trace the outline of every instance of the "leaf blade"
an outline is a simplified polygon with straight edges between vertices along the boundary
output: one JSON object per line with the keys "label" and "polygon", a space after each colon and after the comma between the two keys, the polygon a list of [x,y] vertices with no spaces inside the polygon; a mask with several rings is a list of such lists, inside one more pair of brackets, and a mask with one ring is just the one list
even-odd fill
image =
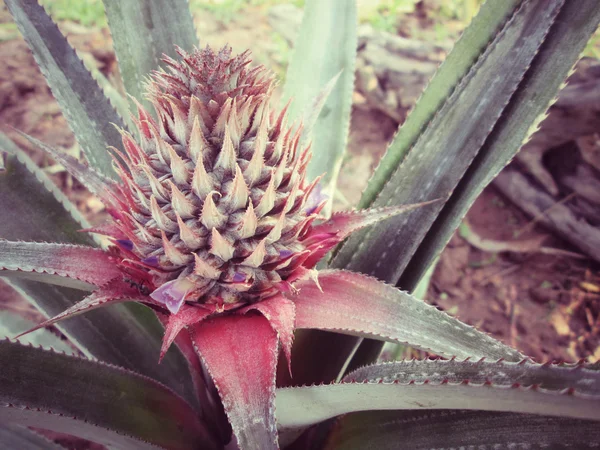
{"label": "leaf blade", "polygon": [[600,420],[600,373],[596,367],[542,365],[528,362],[519,363],[425,360],[414,360],[366,367],[350,374],[339,384],[294,388],[285,388],[277,390],[276,402],[279,426],[284,427],[299,427],[317,423],[332,417],[350,412],[370,410],[465,409],[492,411],[508,411],[585,419]]}
{"label": "leaf blade", "polygon": [[422,131],[432,119],[436,113],[482,53],[518,7],[520,0],[509,0],[502,2],[488,2],[482,5],[478,14],[464,32],[433,77],[380,162],[361,198],[359,207],[364,208],[372,204],[386,182],[413,145]]}
{"label": "leaf blade", "polygon": [[[47,349],[52,349],[59,352],[69,354],[77,354],[76,350],[64,340],[46,328],[32,332],[20,338],[17,341],[23,344],[29,344]],[[0,315],[0,338],[11,338],[25,331],[34,327],[35,323],[23,317],[16,313],[9,310],[4,310]]]}
{"label": "leaf blade", "polygon": [[372,278],[353,272],[328,270],[319,272],[319,283],[323,291],[311,280],[294,284],[300,292],[294,301],[296,305],[296,327],[334,331],[410,345],[443,356],[503,358],[514,361],[523,359],[520,353],[416,298],[391,286],[386,285]]}
{"label": "leaf blade", "polygon": [[[14,242],[0,239],[0,276],[10,275],[12,271],[18,273],[23,272],[35,276],[31,279],[36,279],[35,275],[48,275],[52,278],[39,277],[40,281],[61,285],[61,281],[54,281],[54,277],[60,280],[67,278],[83,283],[87,287],[101,286],[116,278],[122,277],[122,273],[111,258],[102,250],[90,247],[72,245],[30,242]],[[68,287],[77,287],[76,283],[71,284],[62,284]]]}
{"label": "leaf blade", "polygon": [[577,4],[566,2],[540,50],[533,62],[526,77],[519,87],[505,113],[509,119],[499,122],[446,205],[421,244],[402,278],[402,282],[413,284],[414,280],[420,278],[437,254],[443,249],[471,205],[479,194],[511,159],[536,128],[529,125],[544,113],[581,52],[600,21],[600,9],[593,0],[587,0]]}
{"label": "leaf blade", "polygon": [[[203,361],[216,386],[240,448],[244,450],[257,449],[274,450],[278,449],[274,411],[275,369],[277,358],[277,335],[263,316],[235,316],[211,318],[192,327],[190,333],[195,349]],[[244,336],[243,342],[239,337]]]}
{"label": "leaf blade", "polygon": [[211,438],[189,405],[172,391],[155,381],[125,370],[104,364],[2,341],[0,345],[0,357],[3,369],[0,379],[0,414],[5,421],[31,425],[31,422],[19,420],[18,409],[25,415],[40,417],[48,413],[76,419],[78,429],[59,427],[56,431],[72,434],[83,431],[82,437],[96,441],[105,434],[86,430],[84,422],[113,431],[106,434],[107,444],[114,445],[113,439],[122,440],[123,448],[130,448],[132,441],[173,448],[189,449],[204,446],[215,448]]}
{"label": "leaf blade", "polygon": [[121,141],[119,132],[114,125],[124,128],[124,123],[92,76],[42,6],[35,0],[7,0],[6,4],[18,27],[32,51],[37,63],[45,77],[90,165],[105,175],[113,177],[117,175],[112,168],[112,158],[106,146],[121,148]]}
{"label": "leaf blade", "polygon": [[329,86],[332,80],[339,74],[339,78],[328,97],[314,127],[312,144],[313,156],[307,170],[308,178],[313,179],[327,171],[322,183],[334,186],[347,142],[350,117],[357,43],[356,19],[356,2],[346,0],[333,0],[325,2],[317,0],[308,0],[306,4],[300,30],[287,74],[283,99],[293,99],[290,109],[290,120],[299,118],[300,113],[308,108],[314,98],[318,97],[323,86]]}
{"label": "leaf blade", "polygon": [[151,71],[159,68],[163,54],[173,57],[177,56],[175,52],[175,44],[187,51],[191,51],[198,42],[187,0],[149,0],[142,2],[125,2],[118,0],[103,0],[123,81],[127,92],[143,104],[147,104],[143,96],[144,90],[143,85],[144,77],[150,75]]}
{"label": "leaf blade", "polygon": [[328,438],[326,450],[340,450],[372,447],[382,450],[395,450],[399,441],[406,448],[422,449],[429,448],[443,449],[458,448],[508,448],[516,443],[521,446],[531,448],[588,448],[600,440],[600,434],[597,422],[593,421],[523,414],[460,410],[456,411],[432,410],[415,412],[412,411],[353,413],[345,417],[343,426],[336,426]]}
{"label": "leaf blade", "polygon": [[[434,198],[448,198],[477,154],[498,120],[516,90],[560,10],[564,0],[555,0],[550,3],[542,0],[524,2],[511,19],[461,82],[419,138],[400,166],[394,173],[375,201],[374,206],[387,206],[416,203]],[[358,233],[351,237],[338,253],[334,261],[334,266],[359,271],[367,269],[367,273],[395,284],[443,206],[442,202],[427,208],[423,208]]]}
{"label": "leaf blade", "polygon": [[65,450],[62,446],[58,445],[35,432],[26,428],[10,424],[0,424],[0,440],[5,448],[9,449],[11,448],[23,450],[37,450],[41,448],[49,450]]}

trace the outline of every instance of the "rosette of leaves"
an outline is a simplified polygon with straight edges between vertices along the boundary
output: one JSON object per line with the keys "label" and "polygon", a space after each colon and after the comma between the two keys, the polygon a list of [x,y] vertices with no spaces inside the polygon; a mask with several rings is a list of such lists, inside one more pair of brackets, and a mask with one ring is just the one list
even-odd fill
{"label": "rosette of leaves", "polygon": [[[360,210],[328,215],[327,195],[331,197],[347,140],[356,46],[356,6],[353,0],[308,1],[284,90],[289,106],[278,107],[270,102],[275,80],[264,67],[253,67],[248,52],[235,56],[228,50],[200,49],[186,0],[134,2],[104,1],[125,88],[130,95],[132,114],[121,116],[111,104],[124,105],[122,97],[110,101],[36,0],[5,1],[86,155],[87,165],[28,136],[104,202],[112,221],[93,229],[21,150],[3,136],[5,167],[0,177],[0,206],[7,212],[0,220],[0,274],[50,318],[30,332],[55,323],[80,353],[76,357],[7,340],[0,343],[0,430],[3,441],[14,448],[52,448],[39,429],[73,435],[113,448],[219,449],[338,448],[421,448],[588,445],[600,441],[600,376],[597,364],[541,364],[410,295],[477,195],[531,134],[600,20],[600,6],[596,1],[532,0],[485,3],[434,78],[388,150],[364,194]],[[443,358],[373,365],[384,341],[413,346]],[[41,342],[54,346],[51,336],[40,335]],[[345,240],[332,259],[325,256]]]}

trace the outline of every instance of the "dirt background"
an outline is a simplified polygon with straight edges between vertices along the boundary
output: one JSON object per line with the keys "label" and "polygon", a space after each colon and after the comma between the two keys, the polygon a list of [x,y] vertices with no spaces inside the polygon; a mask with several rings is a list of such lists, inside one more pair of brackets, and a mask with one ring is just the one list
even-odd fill
{"label": "dirt background", "polygon": [[[472,231],[455,234],[440,259],[426,295],[427,301],[515,347],[539,361],[558,360],[574,361],[586,357],[591,361],[600,359],[599,334],[599,317],[600,279],[597,266],[588,259],[567,257],[557,254],[509,252],[495,253],[482,250],[473,244],[473,237],[508,242],[517,248],[520,243],[543,238],[545,247],[576,251],[543,229],[504,199],[492,187],[488,187],[473,205],[466,219]],[[102,205],[48,158],[32,148],[14,132],[18,129],[52,145],[77,153],[72,134],[23,40],[16,33],[4,30],[0,37],[0,130],[15,139],[51,174],[56,182],[92,222],[99,223],[104,219]],[[349,149],[339,181],[340,199],[336,199],[336,209],[357,204],[371,172],[397,130],[397,123],[384,114],[367,108],[357,95],[352,115]],[[224,21],[207,12],[196,15],[196,25],[202,36],[202,43],[219,46],[229,43],[235,50],[253,49],[255,61],[266,64],[282,76],[290,53],[269,25],[264,7],[247,9],[230,21]],[[75,47],[110,79],[115,79],[117,68],[108,31],[84,29],[74,23],[62,23],[61,28]],[[410,37],[412,30],[419,30],[419,37],[436,32],[421,13],[407,16],[399,26],[399,33]],[[0,291],[0,305],[39,319],[36,313],[5,286]],[[12,21],[0,2],[0,24]]]}

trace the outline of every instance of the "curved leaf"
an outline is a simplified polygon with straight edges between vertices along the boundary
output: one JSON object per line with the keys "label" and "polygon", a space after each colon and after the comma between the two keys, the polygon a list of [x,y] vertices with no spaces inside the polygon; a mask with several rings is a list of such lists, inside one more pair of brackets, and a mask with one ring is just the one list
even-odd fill
{"label": "curved leaf", "polygon": [[107,176],[116,176],[112,166],[112,159],[107,149],[108,146],[122,148],[120,134],[115,125],[124,129],[124,123],[92,76],[42,6],[35,0],[6,0],[6,4],[23,36],[31,49],[37,63],[45,77],[90,165]]}
{"label": "curved leaf", "polygon": [[[19,338],[18,341],[23,344],[28,344],[69,354],[77,354],[76,350],[66,341],[62,339],[51,331],[46,329],[37,330]],[[22,317],[18,314],[9,310],[4,310],[0,312],[0,338],[11,338],[32,328],[37,324]]]}
{"label": "curved leaf", "polygon": [[33,450],[38,450],[42,449],[47,450],[63,450],[65,448],[47,439],[34,431],[30,430],[25,427],[9,424],[0,424],[0,442],[4,449]]}
{"label": "curved leaf", "polygon": [[459,448],[468,449],[484,449],[527,448],[534,449],[591,448],[600,442],[600,428],[597,422],[593,421],[525,414],[505,413],[481,411],[453,411],[434,410],[430,411],[382,411],[351,414],[345,417],[342,426],[338,425],[334,427],[327,441],[326,450],[350,450],[361,449],[396,450],[400,441],[403,448],[418,450],[447,450]]}
{"label": "curved leaf", "polygon": [[66,171],[79,181],[89,192],[96,196],[108,207],[112,204],[113,198],[117,191],[116,187],[116,183],[112,180],[95,171],[93,168],[86,166],[75,158],[51,147],[27,134],[20,132],[20,134],[32,143],[52,157],[57,163],[62,165]]}
{"label": "curved leaf", "polygon": [[90,247],[63,244],[28,242],[14,242],[0,239],[0,276],[6,276],[24,274],[26,278],[64,286],[88,290],[93,290],[95,286],[101,286],[116,278],[121,278],[122,274],[113,259],[102,250]]}
{"label": "curved leaf", "polygon": [[[548,2],[540,0],[524,1],[486,2],[434,79],[392,144],[388,153],[373,179],[375,190],[368,189],[363,205],[371,202],[381,190],[377,203],[385,204],[388,200],[400,203],[415,202],[423,198],[446,197],[455,189],[461,190],[461,179],[468,166],[479,161],[477,156],[498,124],[510,119],[514,101],[519,101],[519,88],[527,89],[527,80],[539,69],[535,64],[537,52],[544,47],[544,38],[560,20],[556,15],[563,2]],[[438,206],[420,210],[356,234],[347,241],[334,261],[333,266],[372,274],[391,283],[396,284],[443,207],[442,202]],[[374,361],[381,349],[380,342],[365,341],[358,350],[350,368]],[[403,289],[413,290],[436,252],[417,255],[425,264],[418,263],[418,272],[399,280]],[[340,352],[347,355],[355,346],[355,340],[350,340],[339,346]],[[546,90],[553,96],[555,89],[551,83],[531,90],[534,97],[539,89]],[[518,118],[526,128],[534,121],[535,116]],[[436,231],[434,227],[427,237],[438,243]],[[382,191],[383,183],[396,168],[393,178]],[[573,37],[567,35],[576,31],[568,29],[564,38],[568,43]],[[543,94],[540,104],[545,103]],[[571,55],[577,54],[573,48]]]}
{"label": "curved leaf", "polygon": [[482,5],[479,12],[466,29],[433,77],[381,160],[367,187],[363,193],[359,206],[363,208],[370,206],[394,172],[439,110],[444,104],[460,82],[469,72],[477,60],[496,37],[506,23],[515,12],[522,0],[506,0],[499,2],[487,2]]}
{"label": "curved leaf", "polygon": [[[374,206],[387,206],[416,203],[434,198],[448,198],[481,148],[514,94],[538,51],[565,0],[531,0],[525,1],[460,83],[420,136],[374,202]],[[368,273],[395,285],[423,238],[444,205],[440,202],[427,208],[420,208],[411,213],[391,219],[384,224],[376,225],[365,231],[354,234],[338,253],[334,261],[334,266]],[[409,289],[415,286],[402,286]]]}
{"label": "curved leaf", "polygon": [[0,174],[0,205],[2,209],[13,213],[0,215],[0,238],[12,240],[29,240],[61,242],[91,246],[95,244],[91,236],[78,230],[91,227],[76,208],[39,167],[4,134],[0,132],[0,151],[8,153],[4,156],[5,168]]}
{"label": "curved leaf", "polygon": [[407,293],[365,275],[344,271],[326,270],[319,272],[318,281],[320,288],[311,280],[299,282],[293,286],[299,290],[298,296],[294,298],[296,309],[296,328],[311,328],[334,331],[410,345],[442,356],[504,358],[518,362],[523,357],[519,352],[486,335]]}
{"label": "curved leaf", "polygon": [[0,421],[34,426],[75,435],[106,445],[113,445],[123,449],[145,447],[144,443],[175,449],[217,448],[210,435],[199,421],[195,412],[187,403],[166,387],[150,379],[119,368],[70,356],[58,354],[1,340],[0,345]]}
{"label": "curved leaf", "polygon": [[198,42],[187,0],[149,0],[141,1],[103,0],[123,81],[127,92],[141,102],[145,103],[143,83],[153,70],[159,69],[163,55],[177,57],[175,46],[180,47],[187,51],[191,51]]}
{"label": "curved leaf", "polygon": [[[178,350],[170,351],[161,364],[157,364],[164,330],[150,309],[134,303],[125,305],[116,305],[94,311],[56,325],[86,356],[93,357],[143,373],[167,384],[191,402],[196,401],[186,361]],[[5,136],[0,134],[0,149],[11,147],[9,154],[5,156],[6,170],[0,173],[0,208],[12,214],[0,214],[0,237],[12,240],[29,240],[94,245],[92,238],[78,230],[91,227],[80,215],[71,203],[39,168]],[[47,316],[54,317],[81,300],[85,294],[80,291],[26,280],[11,279],[10,284]]]}
{"label": "curved leaf", "polygon": [[546,110],[581,53],[600,21],[600,4],[595,0],[585,0],[576,2],[566,1],[527,73],[503,114],[504,120],[499,121],[465,175],[420,245],[400,281],[401,285],[411,285],[421,277],[436,256],[442,251],[469,208],[480,193],[512,158],[527,139],[537,130],[537,126],[544,117]]}
{"label": "curved leaf", "polygon": [[[289,116],[291,120],[299,118],[301,113],[307,109],[325,86],[330,86],[331,80],[339,74],[339,78],[328,97],[313,129],[312,142],[313,156],[308,168],[308,176],[311,180],[326,172],[323,183],[335,186],[347,142],[351,108],[357,45],[356,19],[356,2],[352,0],[308,0],[305,5],[302,23],[288,70],[284,90],[284,99],[292,99]],[[311,116],[307,117],[309,127],[312,121]]]}
{"label": "curved leaf", "polygon": [[598,366],[535,364],[525,360],[520,363],[473,361],[414,360],[366,367],[351,373],[339,384],[277,389],[276,400],[278,424],[282,427],[300,427],[320,422],[329,418],[350,412],[370,410],[440,409],[470,409],[492,411],[507,411],[586,419],[600,420],[600,371]]}

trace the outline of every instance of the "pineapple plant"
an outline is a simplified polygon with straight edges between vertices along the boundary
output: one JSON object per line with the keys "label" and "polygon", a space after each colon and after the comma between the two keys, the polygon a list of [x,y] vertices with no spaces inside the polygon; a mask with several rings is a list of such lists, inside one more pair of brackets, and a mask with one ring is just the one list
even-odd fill
{"label": "pineapple plant", "polygon": [[[8,443],[51,448],[37,429],[66,433],[115,448],[229,448],[252,449],[303,448],[427,448],[500,445],[592,445],[600,441],[597,428],[600,382],[597,364],[540,364],[394,286],[412,291],[478,192],[513,155],[532,130],[600,20],[600,7],[594,2],[528,0],[485,4],[395,139],[362,198],[366,209],[328,214],[328,206],[346,141],[356,39],[354,0],[309,1],[285,89],[295,98],[281,109],[271,103],[275,79],[264,66],[252,66],[249,54],[199,47],[185,0],[164,3],[103,1],[134,114],[122,119],[44,10],[35,0],[5,1],[32,50],[87,157],[88,165],[27,135],[104,203],[112,221],[91,228],[18,147],[3,136],[6,165],[0,180],[0,205],[23,213],[0,222],[0,274],[51,318],[23,334],[57,323],[83,355],[71,356],[1,341],[0,422]],[[373,364],[383,341],[413,345],[445,359]],[[321,40],[310,38],[315,28],[332,53],[323,61]]]}

